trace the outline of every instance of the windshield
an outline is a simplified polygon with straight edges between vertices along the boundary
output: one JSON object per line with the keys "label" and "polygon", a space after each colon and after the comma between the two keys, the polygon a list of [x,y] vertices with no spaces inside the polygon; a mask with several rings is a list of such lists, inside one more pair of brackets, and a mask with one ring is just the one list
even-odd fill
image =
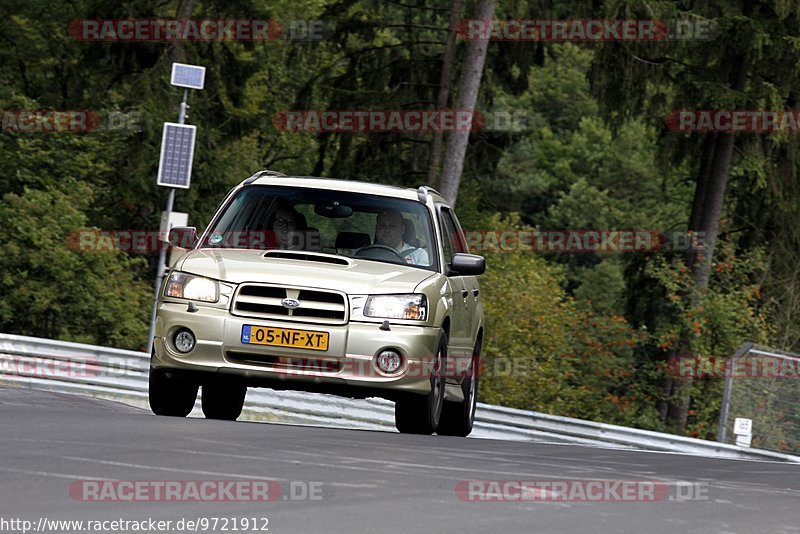
{"label": "windshield", "polygon": [[425,206],[415,201],[347,192],[291,187],[267,186],[250,186],[241,189],[227,204],[205,236],[200,246],[208,248],[233,248],[280,249],[329,253],[354,258],[413,266],[435,271],[436,261],[431,219]]}

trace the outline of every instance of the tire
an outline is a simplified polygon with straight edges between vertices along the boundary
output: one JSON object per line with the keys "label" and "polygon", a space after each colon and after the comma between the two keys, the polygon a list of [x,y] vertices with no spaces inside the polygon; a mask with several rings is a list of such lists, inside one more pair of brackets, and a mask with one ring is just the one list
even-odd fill
{"label": "tire", "polygon": [[445,401],[443,408],[442,417],[436,434],[444,435],[467,437],[473,429],[477,399],[478,383],[480,364],[480,355],[483,340],[479,339],[475,348],[469,372],[462,382],[462,389],[464,400],[459,402]]}
{"label": "tire", "polygon": [[424,395],[410,395],[397,399],[395,406],[395,420],[396,428],[402,433],[429,435],[436,432],[443,410],[445,390],[445,379],[444,372],[447,355],[447,346],[448,340],[446,332],[442,331],[439,338],[435,361],[430,380],[431,388],[429,393]]}
{"label": "tire", "polygon": [[204,384],[202,390],[202,411],[207,419],[227,420],[234,421],[240,416],[243,408],[247,387],[239,384],[218,384]]}
{"label": "tire", "polygon": [[169,377],[165,370],[150,367],[148,392],[149,404],[154,414],[161,416],[185,417],[192,411],[197,397],[198,385],[186,380],[176,377]]}

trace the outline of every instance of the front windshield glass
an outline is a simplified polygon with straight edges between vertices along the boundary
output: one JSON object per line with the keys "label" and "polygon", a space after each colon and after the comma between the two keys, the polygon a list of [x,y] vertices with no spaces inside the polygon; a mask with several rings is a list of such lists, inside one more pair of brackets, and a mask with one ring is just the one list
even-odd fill
{"label": "front windshield glass", "polygon": [[213,248],[251,248],[267,250],[274,249],[321,252],[368,260],[408,265],[435,271],[436,260],[431,220],[428,210],[420,202],[356,193],[303,188],[270,186],[249,186],[241,189],[229,202],[204,237],[200,247]]}

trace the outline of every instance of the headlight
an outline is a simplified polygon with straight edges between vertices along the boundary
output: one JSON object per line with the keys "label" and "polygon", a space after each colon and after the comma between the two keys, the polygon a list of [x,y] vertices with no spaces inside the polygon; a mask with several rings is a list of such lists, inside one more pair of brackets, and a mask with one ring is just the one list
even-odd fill
{"label": "headlight", "polygon": [[364,307],[364,316],[369,317],[401,319],[423,320],[427,320],[427,301],[425,295],[421,294],[402,294],[398,295],[377,295],[369,296]]}
{"label": "headlight", "polygon": [[176,272],[171,274],[167,282],[164,293],[165,296],[208,302],[217,302],[219,299],[219,284],[214,280],[207,278],[180,272]]}

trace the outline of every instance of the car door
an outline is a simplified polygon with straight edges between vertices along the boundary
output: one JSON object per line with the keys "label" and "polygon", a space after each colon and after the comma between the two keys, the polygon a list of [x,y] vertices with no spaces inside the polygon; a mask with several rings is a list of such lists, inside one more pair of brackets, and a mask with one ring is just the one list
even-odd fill
{"label": "car door", "polygon": [[[477,331],[480,325],[478,324],[480,313],[482,306],[480,299],[480,290],[478,276],[460,276],[468,293],[466,303],[466,329],[465,338],[466,348],[471,356],[475,344]],[[466,238],[455,212],[448,210],[449,214],[452,218],[456,232],[457,238],[457,246],[455,252],[462,253],[469,253]]]}
{"label": "car door", "polygon": [[[450,352],[452,356],[464,356],[470,351],[469,320],[470,295],[466,279],[471,278],[458,275],[451,275],[446,271],[452,302],[452,308],[450,332]],[[454,254],[465,251],[465,244],[460,238],[458,228],[449,208],[440,204],[439,209],[439,221],[442,237],[442,247],[447,271],[451,267]]]}

